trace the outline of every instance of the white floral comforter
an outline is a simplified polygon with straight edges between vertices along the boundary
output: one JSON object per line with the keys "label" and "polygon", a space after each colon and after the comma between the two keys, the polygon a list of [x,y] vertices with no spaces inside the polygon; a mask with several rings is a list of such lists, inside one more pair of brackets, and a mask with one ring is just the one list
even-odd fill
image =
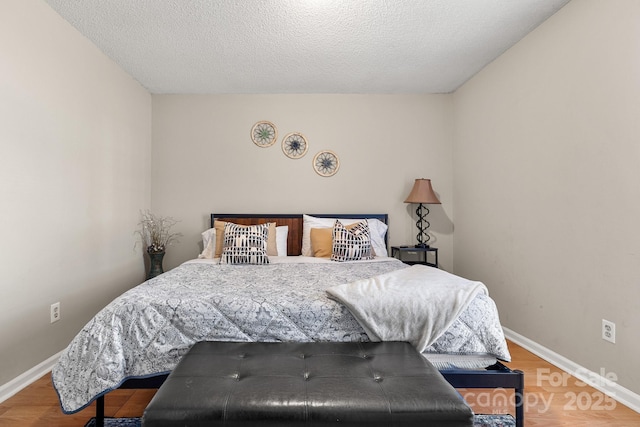
{"label": "white floral comforter", "polygon": [[[291,262],[291,256],[287,261],[258,266],[247,265],[237,266],[200,262],[187,263],[142,284],[121,295],[96,315],[78,334],[63,353],[51,373],[64,413],[73,413],[82,409],[98,397],[118,387],[127,379],[147,377],[169,372],[195,342],[206,341],[369,341],[368,336],[346,307],[328,297],[325,290],[330,287],[387,273],[408,266],[392,258],[378,259],[373,262],[338,263],[332,262]],[[479,294],[442,336],[427,348],[426,352],[489,354],[503,360],[510,359],[495,305],[487,295]]]}

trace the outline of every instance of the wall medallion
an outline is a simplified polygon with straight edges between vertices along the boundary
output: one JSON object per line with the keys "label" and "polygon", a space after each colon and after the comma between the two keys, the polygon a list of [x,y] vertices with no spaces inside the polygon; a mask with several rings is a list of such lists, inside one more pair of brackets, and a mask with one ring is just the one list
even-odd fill
{"label": "wall medallion", "polygon": [[318,153],[314,156],[313,163],[314,170],[320,175],[324,177],[328,177],[332,176],[336,174],[339,168],[340,164],[338,156],[333,152],[329,150],[325,150]]}
{"label": "wall medallion", "polygon": [[277,139],[277,130],[274,124],[268,121],[260,121],[253,126],[251,130],[251,137],[254,143],[260,147],[266,148],[274,144]]}
{"label": "wall medallion", "polygon": [[298,133],[290,133],[283,138],[282,145],[282,149],[285,155],[290,158],[294,159],[298,159],[302,157],[307,153],[309,145],[306,139],[302,134]]}

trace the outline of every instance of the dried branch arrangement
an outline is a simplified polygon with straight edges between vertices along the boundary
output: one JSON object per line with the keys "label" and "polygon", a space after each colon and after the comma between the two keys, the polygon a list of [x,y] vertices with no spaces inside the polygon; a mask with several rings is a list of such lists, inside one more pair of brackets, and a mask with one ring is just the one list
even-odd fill
{"label": "dried branch arrangement", "polygon": [[170,217],[157,216],[147,210],[141,213],[141,222],[138,224],[140,228],[135,232],[140,236],[142,242],[146,247],[147,252],[152,253],[164,252],[167,246],[177,241],[183,235],[180,233],[172,233],[171,229],[178,221]]}

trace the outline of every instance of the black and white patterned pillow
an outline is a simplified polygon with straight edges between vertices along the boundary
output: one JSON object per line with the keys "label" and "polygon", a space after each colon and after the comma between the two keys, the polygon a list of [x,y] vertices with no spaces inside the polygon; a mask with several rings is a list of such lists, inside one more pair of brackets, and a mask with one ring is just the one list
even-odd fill
{"label": "black and white patterned pillow", "polygon": [[370,232],[367,221],[363,221],[347,229],[340,221],[336,220],[334,224],[332,238],[332,251],[331,260],[336,261],[345,261],[366,260],[373,259],[372,253]]}
{"label": "black and white patterned pillow", "polygon": [[233,264],[268,264],[269,260],[267,254],[267,243],[269,224],[246,226],[230,223],[225,223],[223,247],[220,263]]}

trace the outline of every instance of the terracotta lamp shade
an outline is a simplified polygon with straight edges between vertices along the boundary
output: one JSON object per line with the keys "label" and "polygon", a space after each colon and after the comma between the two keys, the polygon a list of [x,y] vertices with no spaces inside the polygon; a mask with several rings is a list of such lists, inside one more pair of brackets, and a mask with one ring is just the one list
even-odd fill
{"label": "terracotta lamp shade", "polygon": [[422,205],[427,204],[441,204],[431,185],[431,180],[422,178],[423,179],[416,179],[413,187],[409,195],[405,201],[405,203],[419,204],[416,210],[418,220],[416,224],[418,231],[417,237],[418,243],[415,247],[429,247],[428,242],[431,239],[427,231],[431,224],[425,219],[430,210]]}

